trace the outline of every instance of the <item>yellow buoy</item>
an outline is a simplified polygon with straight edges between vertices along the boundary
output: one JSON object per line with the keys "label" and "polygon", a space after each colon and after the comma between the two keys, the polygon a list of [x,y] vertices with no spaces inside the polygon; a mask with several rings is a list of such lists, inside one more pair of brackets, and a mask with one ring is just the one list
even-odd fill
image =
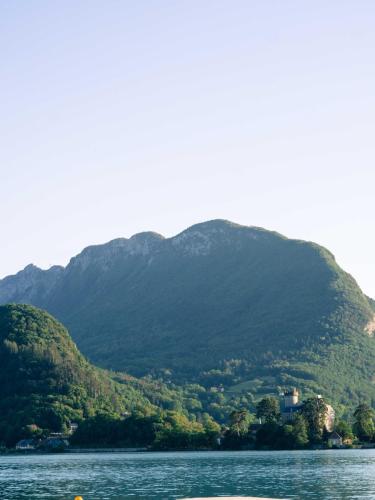
{"label": "yellow buoy", "polygon": [[76,496],[74,500],[83,500],[83,497],[79,496]]}

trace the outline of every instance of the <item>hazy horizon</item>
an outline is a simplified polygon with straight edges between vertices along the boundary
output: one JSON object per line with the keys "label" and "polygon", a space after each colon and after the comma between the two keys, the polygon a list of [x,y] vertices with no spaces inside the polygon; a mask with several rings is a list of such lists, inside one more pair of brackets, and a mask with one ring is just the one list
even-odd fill
{"label": "hazy horizon", "polygon": [[375,298],[374,229],[375,143],[373,137],[375,110],[375,67],[372,61],[375,48],[375,6],[374,2],[317,1],[310,5],[298,2],[198,1],[83,2],[66,0],[62,5],[35,0],[0,4],[0,41],[2,45],[0,147],[0,201],[2,236],[0,278],[17,272],[31,262],[44,269],[56,264],[64,265],[85,247],[151,229],[169,237],[198,222],[218,218],[274,230],[290,238],[309,240],[327,247],[336,257],[338,263],[356,279],[364,292]]}

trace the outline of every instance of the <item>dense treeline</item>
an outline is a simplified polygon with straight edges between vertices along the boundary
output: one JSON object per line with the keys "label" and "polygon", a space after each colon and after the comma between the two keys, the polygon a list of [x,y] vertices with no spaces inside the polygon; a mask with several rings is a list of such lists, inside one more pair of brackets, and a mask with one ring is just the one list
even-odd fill
{"label": "dense treeline", "polygon": [[[184,414],[171,411],[158,411],[149,415],[135,414],[121,418],[115,415],[99,414],[84,421],[70,440],[72,445],[84,447],[140,447],[159,450],[223,449],[228,450],[255,449],[301,449],[331,446],[330,439],[331,433],[325,428],[325,419],[327,407],[322,398],[310,398],[305,401],[300,412],[289,422],[282,422],[278,399],[271,397],[266,397],[258,403],[255,415],[245,409],[233,411],[225,425],[220,426],[207,414],[203,414],[200,419],[190,419]],[[341,445],[350,446],[361,443],[370,443],[375,441],[374,411],[364,403],[355,410],[352,423],[341,421],[336,422],[335,429],[342,441]]]}
{"label": "dense treeline", "polygon": [[149,447],[160,450],[175,449],[210,449],[217,446],[217,439],[220,434],[220,426],[207,414],[203,414],[200,421],[188,419],[186,415],[171,411],[159,411],[150,415],[135,414],[120,419],[113,415],[105,414],[100,414],[88,419],[81,424],[71,440],[72,445],[85,446]]}
{"label": "dense treeline", "polygon": [[[322,398],[314,397],[305,400],[301,409],[291,421],[283,422],[280,411],[279,402],[276,398],[266,397],[257,404],[256,413],[252,415],[247,410],[235,411],[231,415],[229,428],[225,431],[222,446],[228,449],[297,449],[332,446],[331,437],[332,433],[328,431],[325,425],[325,419],[328,407]],[[349,421],[339,420],[335,422],[334,430],[342,440],[340,445],[349,446],[368,443],[375,443],[375,412],[369,405],[361,403],[357,408]]]}

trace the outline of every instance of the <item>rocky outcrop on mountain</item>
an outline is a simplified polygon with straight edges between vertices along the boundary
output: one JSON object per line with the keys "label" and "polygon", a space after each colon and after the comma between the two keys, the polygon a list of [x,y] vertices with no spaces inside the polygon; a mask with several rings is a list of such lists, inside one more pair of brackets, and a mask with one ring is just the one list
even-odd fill
{"label": "rocky outcrop on mountain", "polygon": [[0,303],[20,302],[31,303],[37,303],[44,300],[51,292],[65,269],[60,266],[54,266],[47,270],[43,270],[32,264],[30,264],[13,276],[9,276],[0,281]]}

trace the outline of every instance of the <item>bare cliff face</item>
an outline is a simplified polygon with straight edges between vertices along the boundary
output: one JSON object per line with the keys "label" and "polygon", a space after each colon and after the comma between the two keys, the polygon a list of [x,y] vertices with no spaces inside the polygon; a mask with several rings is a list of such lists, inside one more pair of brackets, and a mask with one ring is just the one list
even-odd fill
{"label": "bare cliff face", "polygon": [[373,337],[375,332],[375,314],[370,321],[366,324],[365,328],[365,332],[371,337]]}
{"label": "bare cliff face", "polygon": [[86,270],[90,266],[94,264],[103,270],[108,269],[113,261],[120,257],[131,256],[147,256],[153,253],[164,239],[161,235],[151,232],[143,232],[135,235],[128,239],[124,238],[119,238],[101,245],[90,246],[86,248],[79,254],[71,259],[66,269],[68,271],[75,269],[82,271]]}
{"label": "bare cliff face", "polygon": [[43,270],[32,264],[30,264],[13,276],[9,276],[0,281],[0,303],[22,302],[31,304],[43,301],[51,291],[64,272],[64,268],[60,266],[54,266],[47,270]]}
{"label": "bare cliff face", "polygon": [[209,255],[213,250],[219,246],[231,246],[233,250],[238,249],[245,240],[256,240],[262,238],[266,238],[274,233],[265,231],[260,228],[255,228],[249,227],[243,235],[243,240],[236,238],[234,239],[232,233],[227,229],[241,229],[242,226],[228,221],[222,221],[218,220],[205,223],[198,224],[187,229],[181,233],[175,236],[168,241],[176,250],[192,256]]}

